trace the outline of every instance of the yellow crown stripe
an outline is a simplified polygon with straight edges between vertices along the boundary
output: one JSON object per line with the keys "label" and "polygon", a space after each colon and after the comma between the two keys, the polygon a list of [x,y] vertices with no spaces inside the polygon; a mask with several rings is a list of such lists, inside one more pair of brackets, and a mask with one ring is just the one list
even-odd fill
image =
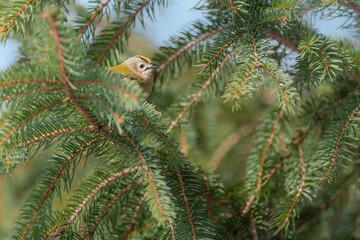
{"label": "yellow crown stripe", "polygon": [[133,56],[136,57],[140,58],[149,63],[151,63],[151,60],[148,58],[141,55],[137,55]]}

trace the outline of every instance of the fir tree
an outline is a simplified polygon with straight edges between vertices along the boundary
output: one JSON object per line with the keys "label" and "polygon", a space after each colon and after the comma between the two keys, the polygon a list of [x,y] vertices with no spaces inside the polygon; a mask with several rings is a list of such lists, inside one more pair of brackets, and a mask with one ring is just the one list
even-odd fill
{"label": "fir tree", "polygon": [[[12,68],[0,73],[1,122],[0,143],[0,170],[8,176],[16,166],[24,164],[37,154],[51,148],[52,153],[36,187],[31,190],[20,212],[12,238],[18,239],[273,239],[360,238],[359,164],[358,138],[360,101],[358,84],[360,80],[360,54],[356,44],[347,39],[337,40],[321,34],[303,18],[309,11],[327,17],[348,16],[345,28],[352,28],[359,34],[360,5],[352,0],[299,1],[295,0],[205,0],[198,3],[194,10],[204,12],[207,20],[194,22],[188,29],[171,38],[168,45],[161,47],[153,60],[159,65],[153,98],[147,101],[136,83],[105,70],[119,63],[134,25],[138,21],[146,27],[144,19],[155,19],[155,10],[172,4],[166,0],[92,0],[90,8],[79,11],[76,20],[70,20],[69,8],[75,1],[43,0],[0,1],[0,23],[3,42],[11,35],[22,42],[22,57]],[[197,156],[201,156],[215,170],[230,150],[253,131],[253,146],[247,160],[244,179],[224,186],[220,177],[208,167],[198,167]],[[161,86],[180,78],[190,67],[199,70],[196,80],[190,84],[184,94],[166,104],[161,104]],[[262,104],[262,116],[253,116],[244,128],[236,129],[239,123],[235,117],[262,89],[271,89],[275,102]],[[217,113],[235,119],[228,137],[217,137],[222,125],[213,118]],[[100,165],[87,177],[81,178],[81,167],[90,159]],[[63,204],[60,209],[54,203],[60,195]],[[201,119],[197,126],[191,115]],[[81,180],[73,190],[74,178]],[[288,51],[296,58],[289,61]],[[232,113],[223,109],[229,106],[233,109]],[[245,156],[233,154],[239,159]]]}

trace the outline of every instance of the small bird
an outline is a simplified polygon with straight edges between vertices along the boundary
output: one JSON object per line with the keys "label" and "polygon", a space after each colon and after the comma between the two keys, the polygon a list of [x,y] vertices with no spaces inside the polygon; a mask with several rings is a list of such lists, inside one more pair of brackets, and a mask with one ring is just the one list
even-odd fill
{"label": "small bird", "polygon": [[150,59],[140,55],[136,55],[129,58],[119,65],[109,68],[109,71],[111,71],[122,74],[122,75],[131,79],[138,83],[142,88],[144,92],[147,96],[148,99],[152,91],[154,82],[154,78],[157,66],[153,65]]}

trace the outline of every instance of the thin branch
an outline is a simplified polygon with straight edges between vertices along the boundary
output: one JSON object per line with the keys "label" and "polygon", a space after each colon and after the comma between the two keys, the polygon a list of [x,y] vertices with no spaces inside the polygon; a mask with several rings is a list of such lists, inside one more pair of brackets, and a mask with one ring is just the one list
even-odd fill
{"label": "thin branch", "polygon": [[211,189],[209,181],[206,175],[204,174],[200,174],[200,175],[204,180],[207,190],[208,204],[208,215],[209,219],[212,219],[212,202],[213,200],[211,194]]}
{"label": "thin branch", "polygon": [[29,91],[24,93],[20,93],[15,95],[4,97],[6,98],[2,101],[5,101],[12,100],[12,99],[24,96],[30,95],[34,93],[45,92],[61,92],[64,90],[62,89],[55,89],[45,88],[41,88],[39,89],[38,89],[34,91]]}
{"label": "thin branch", "polygon": [[331,162],[331,164],[328,170],[323,178],[324,181],[328,176],[333,168],[334,168],[336,160],[340,146],[341,143],[346,131],[350,124],[352,120],[360,109],[360,107],[357,107],[353,112],[349,118],[346,122],[338,139],[334,152]]}
{"label": "thin branch", "polygon": [[[67,129],[60,129],[43,135],[38,137],[34,137],[34,139],[27,141],[24,145],[24,147],[26,147],[42,140],[66,134],[71,132],[78,131],[79,129],[74,128],[71,128]],[[94,130],[92,126],[87,126],[81,129],[80,130],[81,131],[90,131]]]}
{"label": "thin branch", "polygon": [[0,29],[0,32],[4,32],[7,31],[20,15],[28,8],[30,4],[31,4],[36,0],[29,0],[19,11],[13,19],[7,24]]}
{"label": "thin branch", "polygon": [[256,124],[252,123],[253,124],[248,124],[244,125],[238,130],[235,132],[228,135],[227,137],[219,146],[214,152],[211,158],[208,163],[208,166],[213,169],[217,169],[221,162],[229,151],[238,143],[241,138],[242,137],[247,135],[256,129],[255,128]]}
{"label": "thin branch", "polygon": [[258,57],[257,48],[254,36],[253,35],[252,33],[250,36],[252,40],[253,50],[254,58],[254,62],[257,67],[258,64]]}
{"label": "thin branch", "polygon": [[205,34],[190,42],[181,48],[175,53],[170,57],[169,57],[167,61],[160,66],[157,71],[157,76],[166,68],[173,62],[182,55],[196,45],[197,45],[203,41],[217,34],[226,30],[225,28],[220,28],[218,29],[213,31]]}
{"label": "thin branch", "polygon": [[240,85],[234,94],[232,98],[233,102],[234,101],[237,99],[238,95],[241,91],[243,86],[244,86],[246,82],[257,68],[258,68],[257,66],[253,66],[245,77]]}
{"label": "thin branch", "polygon": [[270,170],[270,171],[266,177],[266,181],[268,181],[276,174],[278,170],[284,166],[283,162],[282,161],[280,162],[277,164],[276,164],[274,168]]}
{"label": "thin branch", "polygon": [[67,98],[51,105],[46,106],[30,116],[22,122],[14,129],[3,139],[0,142],[0,146],[7,142],[15,133],[27,123],[40,114],[48,109],[49,109],[57,105],[65,103],[69,101],[71,99]]}
{"label": "thin branch", "polygon": [[96,230],[98,226],[109,212],[111,208],[115,205],[118,200],[122,198],[122,196],[126,194],[129,191],[138,185],[138,182],[136,181],[121,191],[120,192],[112,201],[107,207],[105,211],[102,214],[97,220],[95,224],[92,229],[83,235],[80,239],[84,239],[87,237],[89,237],[91,239]]}
{"label": "thin branch", "polygon": [[122,170],[112,175],[102,182],[94,189],[92,191],[82,202],[75,210],[73,213],[66,222],[65,224],[66,226],[71,224],[80,213],[91,200],[103,189],[111,183],[115,182],[115,181],[136,171],[140,169],[142,167],[138,166],[135,166],[135,167]]}
{"label": "thin branch", "polygon": [[234,13],[234,14],[238,14],[238,10],[234,3],[233,4],[233,0],[230,0],[230,4],[232,9]]}
{"label": "thin branch", "polygon": [[140,97],[136,95],[128,92],[122,88],[118,86],[104,82],[98,81],[81,81],[83,82],[77,82],[72,84],[75,86],[93,85],[98,85],[106,87],[110,89],[115,90],[125,95],[126,95],[134,100],[138,100],[139,98]]}
{"label": "thin branch", "polygon": [[176,118],[171,124],[167,131],[168,134],[183,116],[184,116],[195,103],[199,101],[203,93],[214,79],[215,79],[216,75],[220,70],[220,69],[224,68],[226,64],[236,53],[236,51],[234,50],[225,58],[220,67],[217,67],[216,71],[213,72],[211,76],[204,84],[199,91],[192,100],[184,109]]}
{"label": "thin branch", "polygon": [[47,188],[47,190],[45,194],[41,200],[38,204],[33,214],[30,219],[29,223],[28,223],[25,231],[23,237],[22,235],[22,240],[25,240],[35,218],[39,212],[45,201],[51,194],[54,191],[55,187],[63,172],[66,168],[77,155],[81,152],[86,150],[87,148],[92,146],[98,143],[98,141],[93,141],[93,142],[85,144],[85,146],[82,146],[77,150],[70,156],[68,157],[66,162],[62,165],[55,177],[51,183]]}
{"label": "thin branch", "polygon": [[13,80],[9,82],[5,82],[1,84],[0,83],[0,88],[6,87],[12,85],[16,85],[29,83],[38,84],[56,85],[58,86],[60,85],[59,82],[52,81],[48,80],[36,79],[23,79],[21,80]]}
{"label": "thin branch", "polygon": [[303,10],[298,16],[300,18],[301,18],[305,15],[310,11],[318,7],[320,7],[320,5],[314,5],[308,8]]}
{"label": "thin branch", "polygon": [[65,61],[62,49],[61,44],[59,33],[55,20],[54,16],[46,13],[43,13],[42,17],[48,21],[51,25],[53,29],[53,30],[52,34],[56,44],[56,48],[58,55],[60,63],[60,65],[62,80],[63,87],[66,93],[70,99],[71,101],[91,124],[96,128],[100,130],[102,128],[101,126],[90,114],[76,99],[72,93],[72,91],[68,81],[67,71],[65,65]]}
{"label": "thin branch", "polygon": [[[197,240],[197,237],[196,230],[193,217],[191,213],[191,207],[187,197],[185,189],[185,185],[183,181],[182,176],[178,168],[176,167],[175,166],[175,170],[179,180],[184,201],[185,208],[189,219],[194,240]],[[174,148],[170,142],[164,134],[160,131],[156,132],[163,138],[170,147],[177,162],[178,163],[180,163],[178,156]]]}
{"label": "thin branch", "polygon": [[328,66],[327,60],[326,59],[322,48],[319,50],[321,51],[321,55],[325,64],[326,69],[327,71],[329,67]]}
{"label": "thin branch", "polygon": [[99,7],[90,18],[88,22],[86,23],[82,29],[81,34],[80,32],[80,37],[84,34],[87,29],[91,24],[94,20],[102,11],[110,2],[112,0],[107,0],[106,2],[102,3]]}
{"label": "thin branch", "polygon": [[270,74],[270,75],[276,82],[280,88],[284,96],[284,97],[289,104],[290,101],[282,86],[281,87],[281,82],[280,84],[279,80],[272,71],[271,71],[263,65],[261,65],[258,67],[263,69]]}
{"label": "thin branch", "polygon": [[273,143],[274,138],[279,126],[281,120],[284,114],[284,110],[283,108],[280,112],[278,117],[273,127],[272,133],[271,134],[268,140],[268,142],[262,154],[262,159],[260,163],[260,169],[258,174],[258,178],[257,185],[255,192],[246,203],[246,205],[242,212],[242,215],[245,215],[250,209],[250,208],[256,199],[261,189],[262,185],[263,166],[265,162],[266,157],[269,150]]}
{"label": "thin branch", "polygon": [[238,39],[240,35],[237,35],[233,38],[220,49],[220,51],[215,55],[211,61],[204,66],[203,65],[203,70],[207,69],[224,51],[233,43]]}
{"label": "thin branch", "polygon": [[145,196],[143,196],[140,200],[140,201],[135,210],[135,212],[132,219],[131,224],[128,229],[127,231],[122,238],[124,240],[126,240],[133,231],[134,231],[137,219],[140,212],[141,208],[143,205],[145,201]]}
{"label": "thin branch", "polygon": [[285,46],[295,52],[300,53],[302,52],[298,49],[298,43],[290,39],[286,39],[285,36],[284,36],[276,30],[272,29],[265,34],[275,40],[280,44]]}
{"label": "thin branch", "polygon": [[110,42],[105,50],[98,60],[95,65],[95,68],[101,63],[111,48],[122,33],[127,26],[137,15],[146,5],[150,3],[151,0],[147,0],[131,15],[130,15],[125,23],[120,27],[119,31],[115,34],[113,38]]}
{"label": "thin branch", "polygon": [[250,213],[250,221],[251,231],[253,238],[253,240],[257,240],[259,239],[258,234],[256,228],[256,223],[255,218],[252,213],[251,215]]}
{"label": "thin branch", "polygon": [[174,225],[172,221],[169,222],[172,236],[172,240],[173,240],[177,239],[175,238],[175,234]]}
{"label": "thin branch", "polygon": [[292,211],[297,203],[303,191],[305,185],[306,177],[306,168],[304,158],[304,154],[301,142],[298,146],[299,156],[301,165],[302,177],[301,183],[297,193],[293,202],[286,216],[285,222],[288,222]]}
{"label": "thin branch", "polygon": [[[92,191],[82,202],[75,210],[71,216],[69,218],[64,224],[58,225],[50,229],[47,233],[42,239],[48,239],[49,237],[53,238],[56,237],[61,238],[63,233],[65,232],[66,226],[68,226],[73,223],[76,218],[80,213],[93,198],[103,189],[110,184],[114,182],[120,178],[132,173],[136,171],[141,168],[139,166],[135,166],[135,167],[122,170],[114,174],[102,182],[94,189]],[[57,230],[52,234],[50,233],[55,229]]]}
{"label": "thin branch", "polygon": [[349,1],[339,0],[339,4],[340,3],[348,8],[352,9],[360,18],[360,10],[359,6],[358,6],[353,2],[351,0]]}
{"label": "thin branch", "polygon": [[166,221],[165,213],[164,212],[161,203],[158,193],[157,188],[154,181],[154,177],[153,177],[149,167],[146,162],[145,159],[142,154],[138,147],[135,143],[132,138],[127,135],[125,135],[126,137],[133,146],[137,153],[140,159],[144,169],[145,170],[151,184],[152,189],[153,189],[156,200],[157,205],[162,219],[165,221]]}

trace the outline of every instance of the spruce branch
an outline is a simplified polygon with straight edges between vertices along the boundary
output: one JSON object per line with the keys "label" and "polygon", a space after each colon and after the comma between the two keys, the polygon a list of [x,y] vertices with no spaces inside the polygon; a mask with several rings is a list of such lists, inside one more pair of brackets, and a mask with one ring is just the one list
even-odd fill
{"label": "spruce branch", "polygon": [[291,39],[286,39],[281,33],[274,29],[272,29],[267,32],[266,31],[266,35],[277,41],[280,44],[285,46],[295,52],[300,53],[302,52],[298,49],[298,43]]}
{"label": "spruce branch", "polygon": [[[96,230],[99,225],[109,212],[111,209],[116,203],[119,200],[127,193],[138,185],[138,182],[136,181],[121,191],[119,193],[108,205],[106,209],[98,219],[97,219],[95,224],[90,231],[87,232],[80,237],[80,239],[84,239],[88,237],[91,239]],[[60,239],[59,236],[58,239]]]}
{"label": "spruce branch", "polygon": [[226,63],[236,54],[236,51],[234,50],[225,58],[221,64],[221,66],[216,69],[212,74],[211,76],[204,84],[195,96],[188,104],[183,110],[170,125],[167,131],[167,133],[171,132],[171,131],[179,121],[190,109],[195,103],[199,101],[202,95],[207,88],[216,77],[216,73],[218,73],[221,69],[225,67]]}
{"label": "spruce branch", "polygon": [[253,238],[251,239],[256,240],[258,240],[259,239],[258,234],[256,228],[256,222],[255,218],[251,212],[250,217],[250,223],[252,236]]}
{"label": "spruce branch", "polygon": [[355,4],[355,3],[350,0],[351,1],[343,0],[339,0],[339,3],[345,6],[346,7],[352,9],[360,18],[360,10],[359,6]]}
{"label": "spruce branch", "polygon": [[212,203],[213,199],[211,193],[211,189],[208,177],[204,174],[200,174],[200,175],[204,180],[207,190],[208,206],[208,218],[211,219],[212,219]]}
{"label": "spruce branch", "polygon": [[346,122],[338,138],[331,161],[331,164],[324,176],[323,179],[323,181],[327,178],[332,170],[335,166],[336,161],[341,143],[344,137],[346,131],[350,125],[351,122],[356,115],[360,109],[360,106],[359,106],[357,107],[356,107]]}
{"label": "spruce branch", "polygon": [[219,56],[235,42],[242,34],[241,35],[237,35],[234,37],[220,49],[220,51],[211,59],[209,63],[207,63],[204,67],[203,65],[203,70],[207,69]]}
{"label": "spruce branch", "polygon": [[[197,237],[196,230],[193,217],[191,211],[191,207],[186,194],[184,180],[183,182],[183,178],[178,168],[177,167],[175,168],[176,174],[177,174],[181,189],[184,200],[184,202],[185,208],[189,219],[190,225],[191,223],[191,228],[194,240],[197,240]],[[175,158],[178,163],[179,161],[179,159],[174,148],[167,137],[161,132],[159,130],[157,133],[164,139],[171,149]]]}
{"label": "spruce branch", "polygon": [[13,80],[9,82],[4,82],[0,84],[0,88],[3,88],[8,86],[24,84],[32,83],[33,84],[42,84],[51,85],[60,86],[60,83],[55,81],[39,79],[22,79],[20,80]]}
{"label": "spruce branch", "polygon": [[237,98],[242,89],[246,82],[251,76],[258,67],[259,66],[255,66],[251,67],[249,71],[245,77],[244,78],[237,90],[235,92],[232,98],[232,99],[234,102]]}
{"label": "spruce branch", "polygon": [[255,192],[246,203],[245,207],[242,212],[242,216],[243,215],[247,214],[251,207],[254,202],[258,196],[259,193],[262,187],[263,167],[268,152],[273,143],[274,138],[279,127],[280,122],[286,110],[282,109],[281,110],[276,121],[271,134],[268,140],[268,142],[262,154],[262,156],[260,164],[260,169],[258,175],[257,186]]}
{"label": "spruce branch", "polygon": [[24,93],[20,93],[18,94],[5,97],[3,101],[6,101],[21,97],[29,95],[36,93],[45,92],[63,92],[63,89],[58,89],[44,88],[40,88],[33,91],[29,91]]}
{"label": "spruce branch", "polygon": [[238,14],[238,10],[234,3],[233,4],[233,0],[230,0],[230,4],[232,9],[234,13],[234,14]]}
{"label": "spruce branch", "polygon": [[47,188],[47,190],[45,194],[40,201],[37,206],[28,223],[27,224],[25,231],[22,237],[22,240],[25,240],[30,229],[37,215],[47,199],[48,199],[55,189],[56,186],[60,178],[67,167],[76,156],[90,147],[98,143],[100,141],[98,140],[96,141],[89,142],[82,146],[71,155],[67,157],[67,159],[61,167],[55,177]]}
{"label": "spruce branch", "polygon": [[190,50],[191,48],[208,39],[216,35],[217,34],[226,30],[225,28],[220,28],[218,29],[200,36],[187,44],[181,48],[170,57],[169,56],[168,60],[164,63],[158,68],[155,81],[157,80],[157,76],[166,68],[177,59],[186,52]]}
{"label": "spruce branch", "polygon": [[172,221],[169,222],[169,223],[171,231],[172,239],[173,240],[177,239],[175,237],[175,233],[176,233],[174,229],[174,225]]}
{"label": "spruce branch", "polygon": [[129,227],[127,231],[122,238],[124,240],[128,239],[128,238],[133,231],[134,231],[138,216],[143,205],[145,201],[145,196],[143,196],[140,200],[138,205],[136,206],[134,214],[131,221],[131,225]]}
{"label": "spruce branch", "polygon": [[[66,129],[61,129],[51,132],[49,132],[43,135],[36,137],[35,137],[31,140],[27,141],[24,145],[24,147],[26,147],[33,144],[48,138],[56,137],[73,132],[78,131],[79,131],[79,129],[75,128],[70,128]],[[80,131],[84,132],[89,131],[95,131],[93,127],[91,126],[86,126],[82,128],[81,127]]]}
{"label": "spruce branch", "polygon": [[134,148],[138,155],[138,156],[140,159],[144,169],[145,170],[149,180],[156,199],[157,206],[160,213],[160,216],[163,221],[166,221],[167,219],[164,212],[161,201],[160,200],[158,192],[156,185],[154,181],[154,177],[153,177],[149,167],[146,162],[146,161],[138,147],[131,137],[127,135],[125,135],[128,140]]}
{"label": "spruce branch", "polygon": [[0,27],[0,32],[7,32],[11,27],[11,26],[24,11],[36,0],[29,0],[17,13],[6,25],[1,28]]}
{"label": "spruce branch", "polygon": [[100,5],[93,14],[90,18],[88,22],[84,25],[79,36],[80,37],[85,33],[88,28],[95,19],[102,11],[110,2],[112,0],[107,0],[107,1],[101,4]]}
{"label": "spruce branch", "polygon": [[151,0],[145,0],[141,5],[133,14],[129,16],[126,22],[122,25],[118,31],[114,36],[108,45],[105,50],[97,61],[95,65],[95,69],[101,63],[116,41],[120,36],[129,23],[134,20],[137,15],[145,6],[149,4]]}
{"label": "spruce branch", "polygon": [[290,101],[282,86],[281,85],[280,81],[279,80],[273,72],[269,69],[263,65],[259,65],[259,68],[264,69],[267,73],[271,74],[270,75],[276,82],[280,88],[284,96],[284,97],[289,104]]}
{"label": "spruce branch", "polygon": [[304,153],[303,148],[301,143],[298,144],[299,157],[301,165],[301,169],[302,175],[301,183],[298,190],[294,200],[291,206],[286,215],[285,222],[285,223],[288,222],[292,212],[298,201],[304,189],[306,178],[306,167],[304,159]]}
{"label": "spruce branch", "polygon": [[7,142],[13,135],[21,129],[24,125],[32,120],[39,115],[45,111],[58,105],[63,104],[70,101],[69,97],[58,102],[51,105],[46,106],[29,116],[28,118],[24,120],[15,128],[8,133],[0,142],[0,146]]}

